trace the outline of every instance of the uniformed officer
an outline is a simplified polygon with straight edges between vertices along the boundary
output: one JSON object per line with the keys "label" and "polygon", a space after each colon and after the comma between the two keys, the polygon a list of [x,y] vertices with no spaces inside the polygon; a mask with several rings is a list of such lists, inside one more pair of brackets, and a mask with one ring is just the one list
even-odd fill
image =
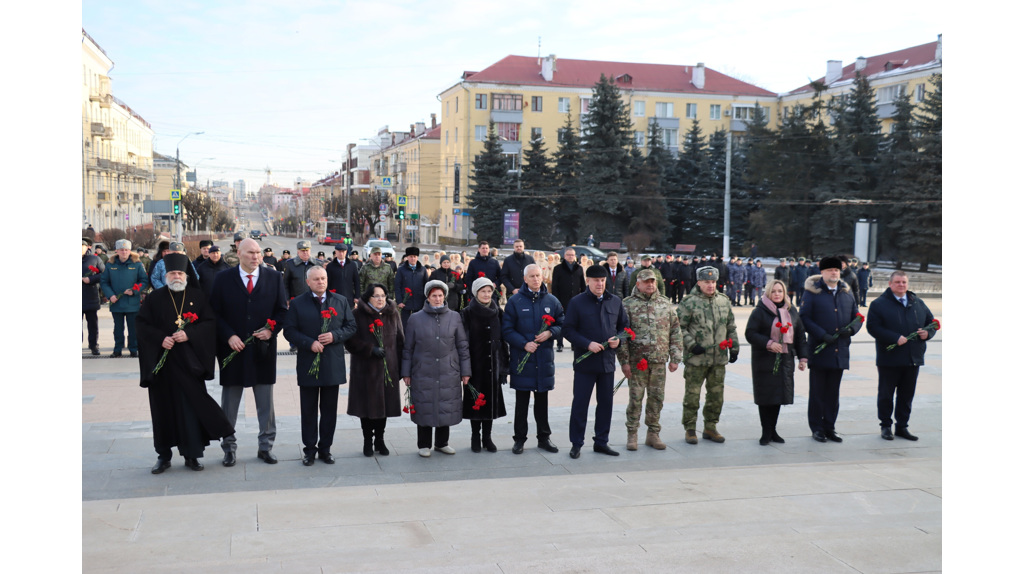
{"label": "uniformed officer", "polygon": [[[659,291],[662,295],[666,295],[666,289],[665,282],[662,275],[658,269],[653,266],[653,258],[648,254],[644,254],[641,259],[641,265],[640,270],[650,268],[655,273],[657,286]],[[637,282],[637,274],[635,271],[630,278],[630,280],[627,284],[627,290],[623,293],[631,293]]]}
{"label": "uniformed officer", "polygon": [[309,270],[323,264],[318,260],[312,258],[310,254],[311,244],[310,240],[301,240],[297,242],[297,257],[288,260],[283,273],[283,277],[289,298],[292,299],[310,290],[306,280],[306,276]]}
{"label": "uniformed officer", "polygon": [[657,291],[656,280],[653,269],[638,270],[638,282],[631,295],[622,302],[636,336],[632,341],[626,340],[618,347],[617,356],[625,376],[629,379],[629,402],[626,413],[627,450],[637,450],[637,435],[645,390],[647,395],[647,402],[645,422],[648,430],[645,444],[659,450],[663,450],[667,447],[660,439],[660,415],[664,401],[666,361],[670,372],[676,371],[684,355],[683,341],[678,316],[670,300]]}
{"label": "uniformed officer", "polygon": [[359,269],[360,283],[360,289],[363,293],[368,289],[370,285],[377,283],[385,286],[388,291],[388,299],[395,299],[394,286],[394,281],[395,273],[392,267],[382,260],[382,252],[380,247],[372,247],[370,253],[370,260]]}
{"label": "uniformed officer", "polygon": [[239,263],[238,246],[241,241],[245,239],[244,235],[240,232],[236,232],[233,237],[234,244],[230,249],[228,253],[223,256],[223,260],[231,267],[237,267]]}
{"label": "uniformed officer", "polygon": [[706,400],[703,415],[704,425],[703,438],[721,443],[726,439],[716,430],[724,400],[725,364],[737,361],[739,354],[738,337],[731,302],[726,295],[715,290],[719,279],[718,268],[705,266],[697,270],[698,293],[686,298],[677,307],[680,326],[688,355],[685,361],[685,390],[682,422],[686,432],[686,443],[697,444],[696,423],[701,387],[706,382]]}

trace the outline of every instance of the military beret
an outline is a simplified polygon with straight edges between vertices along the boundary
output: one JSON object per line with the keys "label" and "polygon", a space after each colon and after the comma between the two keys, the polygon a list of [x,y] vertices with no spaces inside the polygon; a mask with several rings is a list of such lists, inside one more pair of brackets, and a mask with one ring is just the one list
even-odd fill
{"label": "military beret", "polygon": [[131,241],[127,239],[120,239],[115,242],[115,249],[131,249],[132,245]]}
{"label": "military beret", "polygon": [[185,247],[183,243],[174,241],[169,244],[169,250],[173,252],[185,252]]}
{"label": "military beret", "polygon": [[370,251],[370,254],[381,253],[381,248],[379,247],[372,247]]}
{"label": "military beret", "polygon": [[408,256],[412,255],[416,256],[420,256],[420,251],[418,247],[412,246],[406,248],[405,255]]}
{"label": "military beret", "polygon": [[210,246],[209,253],[219,253],[220,251],[220,247],[216,245]]}
{"label": "military beret", "polygon": [[244,236],[241,232],[236,232],[233,237],[233,241],[236,242],[242,241],[245,237]]}
{"label": "military beret", "polygon": [[592,265],[586,269],[586,278],[607,278],[608,275],[605,267],[600,265]]}
{"label": "military beret", "polygon": [[200,248],[211,246],[213,245],[213,241],[209,240],[202,240],[198,243]]}
{"label": "military beret", "polygon": [[706,266],[698,269],[697,272],[697,280],[700,281],[704,280],[717,281],[719,278],[719,272],[717,268],[710,266]]}
{"label": "military beret", "polygon": [[640,281],[645,281],[649,280],[656,279],[656,276],[653,270],[649,269],[643,269],[638,271],[637,280]]}
{"label": "military beret", "polygon": [[301,240],[297,242],[297,249],[300,250],[310,250],[311,248],[311,242],[308,240]]}
{"label": "military beret", "polygon": [[824,257],[819,264],[819,270],[823,271],[827,269],[842,269],[842,264],[841,259],[837,257]]}

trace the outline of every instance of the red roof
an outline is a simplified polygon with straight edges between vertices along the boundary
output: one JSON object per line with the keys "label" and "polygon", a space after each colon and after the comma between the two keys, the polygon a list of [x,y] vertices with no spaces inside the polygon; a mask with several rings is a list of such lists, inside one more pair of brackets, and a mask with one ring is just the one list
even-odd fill
{"label": "red roof", "polygon": [[429,129],[420,137],[424,139],[440,139],[441,128],[441,124],[436,124],[438,125],[434,128]]}
{"label": "red roof", "polygon": [[[935,62],[937,41],[884,54],[868,57],[866,66],[860,73],[865,76],[870,76],[886,71],[886,64],[892,62],[891,70],[900,70],[905,71],[909,68]],[[855,79],[855,60],[854,63],[844,66],[842,75],[835,83]],[[812,92],[813,89],[809,83],[788,93]],[[824,75],[816,81],[824,83]]]}
{"label": "red roof", "polygon": [[705,67],[705,89],[698,89],[691,83],[694,66],[633,63],[564,59],[557,59],[552,81],[547,83],[541,75],[541,66],[536,57],[515,56],[510,55],[479,72],[472,74],[467,81],[489,83],[527,85],[558,86],[591,88],[598,82],[602,73],[614,79],[627,73],[633,80],[628,83],[618,82],[619,88],[649,91],[765,96],[775,97],[774,93]]}

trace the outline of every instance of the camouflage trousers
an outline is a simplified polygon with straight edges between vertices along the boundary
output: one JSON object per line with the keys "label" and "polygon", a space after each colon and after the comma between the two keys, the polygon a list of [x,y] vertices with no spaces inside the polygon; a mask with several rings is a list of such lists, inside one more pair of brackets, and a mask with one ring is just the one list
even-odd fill
{"label": "camouflage trousers", "polygon": [[629,403],[626,410],[626,428],[630,431],[636,431],[639,427],[639,421],[643,403],[645,391],[647,396],[645,423],[649,431],[657,433],[661,431],[660,416],[664,404],[666,369],[666,364],[651,364],[647,371],[638,371],[634,366],[631,373],[632,377],[628,380],[629,388]]}
{"label": "camouflage trousers", "polygon": [[704,430],[715,430],[723,407],[724,397],[725,366],[698,366],[686,365],[684,370],[685,388],[682,422],[685,430],[696,430],[696,424],[701,388],[706,379],[706,396],[703,412]]}

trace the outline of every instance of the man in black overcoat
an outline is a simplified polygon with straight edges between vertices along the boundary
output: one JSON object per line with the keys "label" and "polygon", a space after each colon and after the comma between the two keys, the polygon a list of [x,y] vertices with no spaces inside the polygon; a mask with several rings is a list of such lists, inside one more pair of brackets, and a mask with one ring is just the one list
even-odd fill
{"label": "man in black overcoat", "polygon": [[210,247],[208,254],[208,258],[197,267],[195,271],[199,274],[200,280],[200,285],[205,296],[209,299],[212,294],[212,290],[216,275],[220,272],[231,268],[227,263],[222,256],[219,246],[214,245]]}
{"label": "man in black overcoat", "polygon": [[[201,289],[187,287],[188,257],[182,254],[172,253],[165,257],[167,285],[151,293],[143,303],[135,321],[139,347],[140,385],[148,390],[152,422],[154,446],[158,454],[158,460],[151,473],[160,474],[170,467],[173,446],[177,446],[186,466],[199,472],[204,467],[198,460],[211,440],[232,435],[234,430],[221,408],[207,392],[205,382],[214,378],[216,320]],[[187,312],[198,317],[179,331],[179,322]],[[153,373],[165,350],[169,352],[164,364],[157,373]]]}
{"label": "man in black overcoat", "polygon": [[348,260],[349,246],[342,244],[336,244],[334,250],[334,259],[325,266],[327,274],[327,291],[343,296],[349,303],[353,307],[360,294],[360,281],[358,264]]}
{"label": "man in black overcoat", "polygon": [[[584,271],[576,260],[576,254],[574,249],[568,248],[564,250],[563,261],[553,268],[551,274],[551,294],[558,300],[563,309],[567,309],[570,300],[584,291],[586,287],[584,277]],[[556,337],[557,345],[556,352],[563,352],[563,333]]]}
{"label": "man in black overcoat", "polygon": [[[259,443],[258,458],[272,465],[278,461],[271,451],[276,434],[273,400],[273,385],[276,381],[277,335],[281,328],[272,331],[264,328],[270,318],[280,327],[286,316],[288,299],[281,273],[261,265],[260,247],[254,239],[246,238],[238,246],[239,265],[230,272],[221,272],[216,276],[209,303],[217,317],[217,356],[221,364],[233,350],[239,353],[219,372],[222,391],[221,405],[229,421],[235,423],[244,388],[251,388],[256,405],[259,424]],[[222,441],[221,446],[225,453],[224,466],[233,466],[236,461],[236,437],[232,435]],[[252,334],[255,338],[248,346],[242,342]]]}

